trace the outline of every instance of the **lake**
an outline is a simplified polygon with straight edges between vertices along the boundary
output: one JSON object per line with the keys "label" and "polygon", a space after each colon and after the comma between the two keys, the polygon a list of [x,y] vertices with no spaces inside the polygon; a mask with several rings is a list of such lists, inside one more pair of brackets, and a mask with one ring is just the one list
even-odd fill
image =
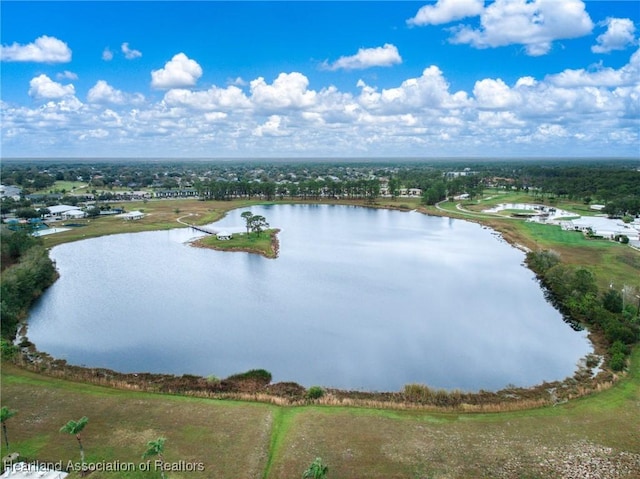
{"label": "lake", "polygon": [[[407,383],[422,383],[434,387],[470,391],[499,389],[509,385],[528,386],[572,376],[579,360],[593,350],[585,332],[575,332],[546,300],[534,274],[523,265],[524,253],[510,246],[493,231],[474,223],[408,212],[331,205],[274,205],[248,208],[255,214],[264,215],[271,226],[279,228],[280,254],[276,260],[249,253],[216,251],[189,246],[188,241],[200,235],[189,228],[108,236],[57,246],[50,251],[61,277],[42,297],[29,314],[28,338],[41,350],[77,365],[112,368],[124,372],[151,372],[224,377],[258,367],[271,371],[274,381],[295,381],[307,387],[314,385],[374,391],[398,391]],[[212,227],[236,231],[244,229],[241,209],[233,211]]]}

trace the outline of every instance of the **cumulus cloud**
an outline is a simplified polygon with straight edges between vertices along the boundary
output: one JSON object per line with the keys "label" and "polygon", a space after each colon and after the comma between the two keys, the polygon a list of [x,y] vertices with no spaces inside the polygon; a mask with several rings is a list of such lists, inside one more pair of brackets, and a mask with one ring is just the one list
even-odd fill
{"label": "cumulus cloud", "polygon": [[554,40],[576,38],[589,34],[594,26],[582,0],[532,0],[497,0],[485,8],[481,15],[481,26],[477,29],[467,26],[459,26],[452,29],[453,35],[450,41],[457,44],[468,44],[477,48],[497,47],[515,44],[524,45],[528,55],[535,56],[545,55],[550,51]]}
{"label": "cumulus cloud", "polygon": [[140,98],[132,107],[133,96],[102,81],[97,82],[87,95],[88,105],[83,105],[74,95],[74,86],[55,82],[45,75],[33,78],[29,93],[34,99],[45,100],[29,106],[17,106],[0,101],[3,112],[2,130],[3,150],[19,157],[40,151],[75,151],[82,134],[86,151],[95,154],[128,156],[139,154],[174,155],[210,155],[213,150],[220,155],[243,156],[273,154],[328,156],[350,154],[402,155],[413,156],[432,152],[439,155],[470,155],[488,152],[498,155],[573,155],[597,152],[622,156],[637,155],[640,127],[640,50],[636,50],[621,68],[599,65],[561,71],[541,78],[525,75],[510,81],[499,78],[477,78],[470,91],[452,91],[445,72],[435,65],[425,68],[421,75],[405,79],[385,88],[361,80],[355,93],[332,86],[316,90],[311,89],[308,78],[299,72],[282,73],[271,83],[260,77],[243,86],[212,86],[205,90],[187,87],[169,89],[159,101]]}
{"label": "cumulus cloud", "polygon": [[123,92],[112,87],[105,80],[100,80],[87,92],[87,101],[91,103],[104,103],[125,104],[125,96]]}
{"label": "cumulus cloud", "polygon": [[483,11],[484,5],[484,0],[438,0],[435,5],[427,5],[420,8],[415,17],[407,20],[407,24],[419,26],[424,25],[432,25],[443,24],[469,17],[477,16]]}
{"label": "cumulus cloud", "polygon": [[107,61],[111,61],[113,58],[113,52],[107,47],[103,50],[102,55],[102,60]]}
{"label": "cumulus cloud", "polygon": [[141,57],[143,55],[142,54],[139,50],[131,49],[129,47],[128,41],[121,44],[121,50],[123,53],[126,59],[130,59],[129,60]]}
{"label": "cumulus cloud", "polygon": [[54,81],[46,75],[42,74],[37,77],[34,77],[30,82],[30,87],[28,93],[32,98],[39,99],[60,99],[68,96],[72,96],[76,93],[73,84],[63,85]]}
{"label": "cumulus cloud", "polygon": [[1,61],[16,62],[62,63],[70,62],[73,54],[66,43],[54,37],[43,35],[31,43],[24,45],[14,43],[8,47],[4,45],[0,47],[0,57]]}
{"label": "cumulus cloud", "polygon": [[336,70],[343,69],[347,70],[364,69],[374,67],[386,67],[402,63],[402,59],[398,51],[397,47],[391,44],[386,44],[382,47],[370,48],[362,48],[354,55],[341,57],[333,63],[324,62],[323,68],[330,70]]}
{"label": "cumulus cloud", "polygon": [[184,107],[192,109],[210,111],[217,110],[244,109],[251,107],[251,102],[240,88],[232,85],[226,88],[219,88],[214,86],[205,91],[193,91],[186,89],[172,89],[165,93],[163,102],[170,107]]}
{"label": "cumulus cloud", "polygon": [[596,38],[596,44],[590,48],[595,53],[608,53],[614,50],[623,50],[629,46],[635,44],[635,25],[629,18],[609,18],[602,23],[607,26],[607,31]]}
{"label": "cumulus cloud", "polygon": [[253,130],[253,134],[260,137],[265,136],[288,136],[290,133],[286,131],[283,118],[279,115],[271,115],[264,124],[260,125]]}
{"label": "cumulus cloud", "polygon": [[250,82],[251,99],[255,106],[267,109],[283,109],[290,108],[297,109],[307,107],[314,104],[316,97],[316,92],[308,89],[309,82],[306,76],[298,72],[281,73],[274,81],[271,85],[267,84],[262,76],[257,79]]}
{"label": "cumulus cloud", "polygon": [[202,75],[203,71],[199,64],[195,61],[189,58],[183,53],[178,53],[170,61],[166,63],[164,68],[157,70],[151,72],[152,81],[151,84],[153,88],[161,89],[178,88],[191,86],[195,85],[197,81]]}
{"label": "cumulus cloud", "polygon": [[361,89],[361,93],[358,99],[361,106],[372,111],[380,111],[390,114],[409,111],[455,107],[463,107],[467,102],[467,96],[463,91],[451,96],[448,90],[449,86],[438,66],[432,65],[424,70],[420,77],[408,79],[402,82],[400,86],[395,88],[384,89],[380,92],[359,80],[358,85]]}

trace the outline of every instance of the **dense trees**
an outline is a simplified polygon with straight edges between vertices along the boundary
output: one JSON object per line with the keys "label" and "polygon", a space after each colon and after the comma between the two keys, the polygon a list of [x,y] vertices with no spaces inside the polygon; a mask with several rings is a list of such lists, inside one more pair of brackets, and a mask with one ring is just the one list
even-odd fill
{"label": "dense trees", "polygon": [[3,338],[11,339],[15,338],[19,321],[23,318],[32,302],[55,280],[56,274],[55,268],[46,251],[38,239],[19,231],[13,232],[2,228],[1,234],[2,261],[13,265],[3,270],[0,282],[0,298],[1,334]]}
{"label": "dense trees", "polygon": [[624,308],[622,295],[612,288],[601,294],[598,289],[594,275],[584,268],[569,266],[560,263],[557,255],[548,251],[527,253],[527,260],[529,267],[536,272],[538,276],[550,292],[553,300],[563,313],[573,321],[589,325],[593,329],[601,331],[609,344],[609,365],[614,370],[621,370],[624,366],[625,358],[630,346],[640,340],[640,324],[634,321],[632,308],[627,312]]}

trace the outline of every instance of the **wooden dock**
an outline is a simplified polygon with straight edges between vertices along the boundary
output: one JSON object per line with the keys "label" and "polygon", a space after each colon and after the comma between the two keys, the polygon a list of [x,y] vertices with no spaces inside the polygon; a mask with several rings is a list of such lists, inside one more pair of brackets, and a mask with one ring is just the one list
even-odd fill
{"label": "wooden dock", "polygon": [[201,226],[196,225],[182,221],[182,218],[187,217],[192,215],[193,214],[188,214],[190,215],[183,216],[177,219],[177,221],[181,224],[189,227],[197,231],[205,233],[211,235],[215,235],[219,232],[218,231],[208,228]]}
{"label": "wooden dock", "polygon": [[189,224],[188,226],[193,229],[204,233],[212,235],[215,235],[219,232],[214,230],[200,226]]}

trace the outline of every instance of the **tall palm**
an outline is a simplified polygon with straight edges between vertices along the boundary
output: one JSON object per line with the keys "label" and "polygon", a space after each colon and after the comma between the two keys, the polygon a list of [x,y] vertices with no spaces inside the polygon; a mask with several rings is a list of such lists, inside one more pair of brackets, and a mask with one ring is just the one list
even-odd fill
{"label": "tall palm", "polygon": [[328,466],[323,463],[321,458],[317,457],[309,467],[302,475],[302,479],[325,479],[327,475],[328,471]]}
{"label": "tall palm", "polygon": [[18,412],[14,410],[10,410],[8,407],[4,406],[0,410],[0,422],[1,422],[7,450],[9,449],[9,444],[7,430],[6,425],[6,421]]}
{"label": "tall palm", "polygon": [[80,434],[88,422],[88,418],[85,416],[77,421],[71,420],[65,425],[60,429],[60,432],[65,432],[72,435],[75,435],[78,442],[80,448],[81,460],[84,465],[85,460],[85,456]]}
{"label": "tall palm", "polygon": [[153,456],[158,456],[160,463],[161,477],[164,479],[164,459],[163,455],[164,451],[164,444],[166,440],[164,437],[160,437],[153,441],[149,441],[147,444],[147,449],[143,455],[143,459]]}

